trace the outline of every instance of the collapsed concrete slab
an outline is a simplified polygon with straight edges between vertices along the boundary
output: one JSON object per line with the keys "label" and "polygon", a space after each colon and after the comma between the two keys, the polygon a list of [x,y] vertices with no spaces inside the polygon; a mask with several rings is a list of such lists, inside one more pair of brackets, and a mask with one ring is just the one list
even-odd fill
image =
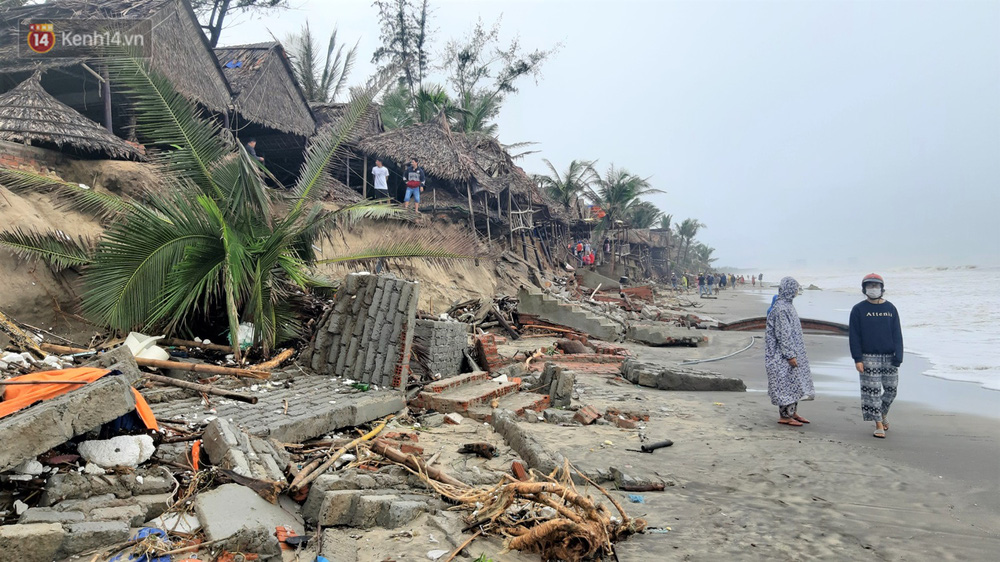
{"label": "collapsed concrete slab", "polygon": [[302,361],[318,373],[342,376],[381,386],[402,389],[406,387],[415,323],[416,308],[419,296],[419,284],[384,275],[349,274],[335,297],[333,308],[320,320],[314,340],[303,354]]}
{"label": "collapsed concrete slab", "polygon": [[725,377],[718,373],[677,366],[665,367],[661,365],[646,364],[630,359],[624,362],[621,369],[622,377],[637,385],[664,390],[687,391],[729,391],[742,392],[746,391],[746,385],[741,379]]}
{"label": "collapsed concrete slab", "polygon": [[564,458],[558,453],[554,456],[523,427],[518,422],[514,413],[507,410],[500,410],[493,415],[490,423],[494,430],[502,436],[507,444],[513,449],[530,468],[538,470],[546,474],[551,473],[555,468],[560,467],[564,464]]}
{"label": "collapsed concrete slab", "polygon": [[544,321],[568,327],[587,334],[593,338],[608,341],[620,341],[622,336],[622,329],[621,325],[592,313],[579,306],[563,302],[536,289],[529,289],[522,287],[518,294],[518,314],[534,316]]}
{"label": "collapsed concrete slab", "polygon": [[132,390],[133,379],[125,375],[108,375],[99,380],[0,419],[0,434],[3,438],[4,447],[0,447],[0,472],[12,469],[26,459],[30,459],[77,436],[81,435],[134,410],[135,400]]}
{"label": "collapsed concrete slab", "polygon": [[33,524],[0,526],[0,553],[3,553],[3,559],[20,562],[51,562],[58,557],[65,533],[63,527],[57,523],[35,523]]}
{"label": "collapsed concrete slab", "polygon": [[117,498],[130,498],[137,496],[165,494],[173,491],[177,484],[172,474],[164,467],[141,468],[133,473],[123,474],[94,475],[71,472],[56,474],[48,479],[38,505],[47,507],[66,500],[78,500],[110,495]]}
{"label": "collapsed concrete slab", "polygon": [[541,392],[549,395],[551,407],[565,407],[570,405],[572,398],[573,389],[575,382],[575,376],[572,371],[558,366],[551,362],[547,362],[540,376],[539,385]]}
{"label": "collapsed concrete slab", "polygon": [[627,331],[627,337],[632,340],[640,342],[652,347],[673,346],[686,346],[690,347],[703,346],[709,344],[709,337],[701,332],[664,324],[640,324],[630,326]]}
{"label": "collapsed concrete slab", "polygon": [[328,377],[306,376],[297,378],[285,388],[274,389],[258,395],[258,403],[253,405],[232,400],[221,399],[214,401],[212,409],[206,409],[199,398],[195,398],[151,405],[155,414],[162,419],[183,419],[190,422],[206,423],[216,418],[226,418],[255,436],[272,438],[285,443],[296,443],[330,433],[344,427],[353,427],[399,411],[406,405],[402,393],[395,391],[355,392],[341,380]]}
{"label": "collapsed concrete slab", "polygon": [[253,529],[259,527],[273,531],[278,526],[288,526],[300,535],[304,533],[303,523],[299,517],[278,506],[272,504],[261,498],[251,489],[238,484],[225,484],[213,490],[199,494],[195,502],[195,511],[209,540],[220,540],[234,536],[243,529]]}

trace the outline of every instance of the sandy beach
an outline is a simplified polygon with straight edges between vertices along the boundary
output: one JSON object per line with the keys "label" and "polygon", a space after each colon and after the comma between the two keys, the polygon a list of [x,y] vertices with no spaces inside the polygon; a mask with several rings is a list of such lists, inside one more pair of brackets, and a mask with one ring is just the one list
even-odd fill
{"label": "sandy beach", "polygon": [[[719,357],[746,347],[752,335],[759,338],[750,349],[724,360],[701,364],[697,367],[744,379],[748,393],[663,392],[639,387],[614,387],[598,377],[578,375],[583,401],[604,407],[618,401],[637,401],[654,414],[644,432],[652,441],[670,437],[676,445],[649,455],[624,451],[635,446],[621,429],[601,428],[612,439],[627,439],[611,451],[599,447],[583,452],[556,436],[550,444],[581,466],[607,465],[609,454],[633,469],[672,483],[663,493],[644,493],[645,504],[629,504],[654,526],[671,528],[667,533],[640,535],[618,546],[619,560],[717,560],[724,556],[738,559],[807,560],[991,560],[1000,549],[1000,435],[996,419],[947,408],[969,400],[995,405],[1000,396],[976,386],[935,379],[919,374],[928,364],[911,355],[903,365],[899,396],[892,410],[892,428],[885,440],[873,439],[871,423],[861,420],[859,396],[844,394],[845,381],[827,366],[847,360],[845,338],[807,334],[808,351],[816,372],[817,399],[800,405],[800,412],[813,423],[799,428],[780,426],[766,393],[761,334],[712,332],[713,344],[697,349],[632,347],[640,360],[669,363],[683,359]],[[700,312],[723,321],[761,315],[763,291],[724,291],[717,300],[704,299]],[[926,404],[928,395],[942,397],[933,408]],[[587,435],[597,445],[604,437]]]}

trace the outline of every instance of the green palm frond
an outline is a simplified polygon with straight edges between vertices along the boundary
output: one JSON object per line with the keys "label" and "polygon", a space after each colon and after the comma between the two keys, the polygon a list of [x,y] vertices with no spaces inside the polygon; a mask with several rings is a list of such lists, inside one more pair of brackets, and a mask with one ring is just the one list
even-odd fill
{"label": "green palm frond", "polygon": [[151,209],[139,208],[133,209],[126,219],[109,224],[97,248],[91,268],[85,277],[84,310],[94,318],[117,330],[125,331],[145,325],[162,303],[162,291],[174,266],[181,262],[190,246],[218,244],[220,234],[201,212],[181,194],[172,194],[154,205],[160,211],[167,211],[166,215]]}
{"label": "green palm frond", "polygon": [[373,109],[372,102],[377,94],[394,78],[391,74],[386,73],[374,79],[365,87],[354,92],[340,119],[311,142],[306,151],[306,159],[301,169],[298,180],[291,192],[300,199],[292,213],[299,212],[304,201],[312,197],[324,182],[330,163],[343,153],[343,145],[355,135],[357,128],[371,118]]}
{"label": "green palm frond", "polygon": [[100,192],[92,188],[83,187],[79,184],[68,182],[33,172],[0,167],[0,184],[15,193],[32,191],[54,193],[60,200],[59,207],[65,209],[72,209],[104,219],[109,219],[126,211],[132,204],[124,199],[110,193]]}
{"label": "green palm frond", "polygon": [[147,61],[138,58],[129,53],[124,53],[120,56],[108,58],[107,64],[116,84],[129,95],[136,118],[137,128],[147,144],[165,149],[161,155],[168,168],[179,177],[190,179],[204,193],[217,197],[222,196],[215,185],[211,171],[213,164],[233,149],[232,136],[217,124],[203,117],[202,111],[180,94],[166,77],[151,70]]}
{"label": "green palm frond", "polygon": [[73,238],[59,231],[53,231],[42,233],[14,228],[16,229],[0,232],[0,245],[5,246],[21,259],[26,260],[40,260],[44,261],[57,270],[61,270],[88,264],[92,262],[95,245],[93,241],[82,237]]}

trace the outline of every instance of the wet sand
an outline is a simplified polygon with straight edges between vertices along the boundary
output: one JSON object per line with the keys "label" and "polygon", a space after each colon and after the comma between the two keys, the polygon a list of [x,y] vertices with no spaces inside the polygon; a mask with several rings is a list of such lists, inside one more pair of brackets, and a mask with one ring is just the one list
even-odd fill
{"label": "wet sand", "polygon": [[[975,416],[968,411],[991,407],[995,416],[1000,393],[920,375],[928,364],[911,354],[903,363],[899,396],[891,411],[892,425],[885,440],[872,438],[873,423],[861,420],[859,393],[849,390],[856,383],[843,337],[806,335],[806,341],[817,384],[817,400],[800,404],[800,413],[814,423],[799,428],[777,425],[777,413],[766,394],[761,334],[711,332],[713,344],[696,350],[632,347],[642,361],[674,363],[687,357],[707,358],[723,356],[746,347],[752,335],[758,338],[752,347],[724,360],[701,363],[697,367],[745,379],[748,393],[695,393],[663,392],[636,387],[619,388],[590,375],[579,377],[583,401],[600,406],[626,402],[641,404],[654,414],[645,431],[650,440],[673,439],[676,445],[649,455],[625,451],[638,443],[638,435],[607,427],[623,444],[582,452],[557,435],[550,443],[583,466],[607,465],[609,455],[644,475],[674,482],[664,493],[643,493],[646,504],[628,504],[647,516],[651,525],[672,527],[668,533],[642,535],[619,545],[619,560],[716,560],[727,554],[734,559],[929,560],[992,560],[1000,550],[1000,424],[995,417]],[[725,291],[698,311],[724,321],[760,315],[767,309],[760,291]]]}

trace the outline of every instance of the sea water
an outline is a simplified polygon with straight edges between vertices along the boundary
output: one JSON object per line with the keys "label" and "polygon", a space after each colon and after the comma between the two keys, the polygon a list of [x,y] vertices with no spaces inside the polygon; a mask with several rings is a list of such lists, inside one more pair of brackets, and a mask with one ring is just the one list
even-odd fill
{"label": "sea water", "polygon": [[[938,378],[976,383],[987,389],[1000,391],[1000,267],[969,267],[950,268],[904,268],[879,271],[886,283],[885,298],[896,306],[901,319],[905,351],[925,357],[933,366],[924,374]],[[805,290],[795,303],[801,317],[848,323],[851,306],[864,299],[861,289],[861,279],[870,271],[819,273],[802,271],[793,273],[765,272],[766,293],[775,293],[777,282],[782,275],[792,274],[804,288],[814,285],[822,290]]]}

